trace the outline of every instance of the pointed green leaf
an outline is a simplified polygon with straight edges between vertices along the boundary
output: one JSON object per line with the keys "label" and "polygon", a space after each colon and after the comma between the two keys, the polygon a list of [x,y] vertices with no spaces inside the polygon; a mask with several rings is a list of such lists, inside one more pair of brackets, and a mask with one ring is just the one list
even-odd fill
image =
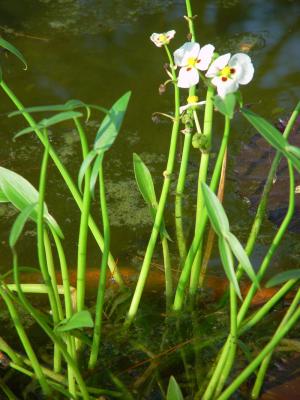
{"label": "pointed green leaf", "polygon": [[287,281],[296,279],[296,280],[300,279],[300,269],[294,269],[292,270],[288,270],[281,273],[277,274],[273,277],[267,281],[266,285],[265,285],[267,288],[279,285]]}
{"label": "pointed green leaf", "polygon": [[64,121],[75,118],[78,118],[82,116],[82,113],[73,111],[69,111],[65,112],[59,113],[49,118],[44,119],[40,121],[39,121],[37,125],[28,127],[20,131],[14,135],[14,139],[15,139],[25,134],[31,133],[37,129],[44,129],[49,128],[49,127]]}
{"label": "pointed green leaf", "polygon": [[[133,159],[135,178],[139,189],[146,203],[149,204],[151,215],[154,222],[157,210],[157,201],[154,186],[153,180],[150,172],[148,168],[144,163],[140,157],[135,153],[133,155]],[[163,219],[161,226],[160,233],[169,240],[172,241],[166,229],[165,224]]]}
{"label": "pointed green leaf", "polygon": [[214,104],[218,111],[231,119],[233,119],[236,102],[236,94],[234,93],[230,93],[226,95],[224,99],[219,96],[218,95],[214,97]]}
{"label": "pointed green leaf", "polygon": [[230,232],[229,232],[227,236],[227,240],[230,247],[233,253],[241,265],[244,270],[248,275],[252,282],[258,287],[259,287],[259,283],[258,283],[256,275],[250,261],[248,256],[245,251],[238,239]]}
{"label": "pointed green leaf", "polygon": [[27,69],[27,65],[26,61],[24,57],[19,50],[7,41],[0,37],[0,47],[2,47],[9,51],[9,52],[13,54],[24,64],[25,68],[26,69]]}
{"label": "pointed green leaf", "polygon": [[15,220],[10,232],[9,239],[9,244],[12,249],[16,244],[23,230],[25,224],[30,217],[31,214],[34,208],[36,207],[37,203],[35,204],[31,204],[29,205],[21,211]]}
{"label": "pointed green leaf", "polygon": [[296,155],[289,150],[291,146],[288,142],[276,128],[263,118],[249,110],[244,108],[241,111],[244,116],[265,139],[276,149],[281,152],[285,157],[289,159],[295,168],[300,172],[300,161]]}
{"label": "pointed green leaf", "polygon": [[133,159],[135,178],[139,189],[146,203],[152,206],[157,205],[157,201],[153,182],[151,174],[149,170],[138,155],[135,152],[133,155]]}
{"label": "pointed green leaf", "polygon": [[[0,166],[0,190],[4,195],[10,203],[12,203],[15,207],[21,211],[30,205],[38,203],[38,199],[39,195],[37,190],[24,178],[20,175],[14,172]],[[51,226],[60,237],[63,238],[62,232],[59,226],[53,217],[49,214],[48,209],[46,204],[44,204],[44,218]],[[37,222],[37,210],[38,209],[34,208],[31,213],[30,218]]]}
{"label": "pointed green leaf", "polygon": [[285,150],[289,153],[295,156],[296,156],[296,158],[300,159],[300,148],[295,146],[289,145],[285,147]]}
{"label": "pointed green leaf", "polygon": [[98,177],[100,166],[103,160],[103,153],[100,153],[102,154],[98,155],[94,162],[94,164],[91,173],[90,185],[90,189],[93,197],[96,183]]}
{"label": "pointed green leaf", "polygon": [[56,332],[63,332],[70,331],[75,329],[79,329],[87,327],[92,328],[94,325],[93,320],[89,311],[85,310],[83,310],[72,315],[72,317],[68,319],[61,321],[60,323],[55,329]]}
{"label": "pointed green leaf", "polygon": [[167,400],[182,400],[184,399],[180,388],[176,380],[173,376],[171,376],[169,381],[167,393]]}
{"label": "pointed green leaf", "polygon": [[78,186],[80,191],[82,192],[82,182],[87,170],[90,166],[94,159],[97,154],[95,150],[93,150],[89,152],[83,161],[80,168],[78,178]]}
{"label": "pointed green leaf", "polygon": [[111,147],[115,140],[120,130],[127,108],[128,104],[131,94],[131,92],[127,92],[120,98],[116,101],[102,122],[97,133],[94,145],[94,149],[99,153],[103,153]]}
{"label": "pointed green leaf", "polygon": [[218,235],[226,237],[230,229],[228,219],[221,203],[218,198],[208,186],[203,182],[201,186],[202,188],[202,192],[204,199],[205,205],[212,225],[214,229]]}
{"label": "pointed green leaf", "polygon": [[218,241],[221,260],[227,277],[230,282],[234,287],[236,293],[241,300],[242,298],[241,293],[235,273],[233,259],[232,253],[230,248],[228,244],[225,239],[221,236],[220,236]]}

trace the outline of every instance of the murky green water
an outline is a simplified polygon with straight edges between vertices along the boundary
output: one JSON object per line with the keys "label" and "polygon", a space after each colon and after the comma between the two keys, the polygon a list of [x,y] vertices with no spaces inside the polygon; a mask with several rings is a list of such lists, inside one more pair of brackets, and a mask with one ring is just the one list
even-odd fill
{"label": "murky green water", "polygon": [[[7,58],[1,54],[5,78],[25,105],[56,104],[74,98],[108,107],[123,93],[130,89],[133,95],[122,131],[105,163],[112,229],[112,252],[121,265],[139,265],[149,237],[151,226],[148,210],[136,188],[132,165],[132,152],[138,153],[149,167],[155,179],[157,194],[160,190],[169,142],[170,126],[168,122],[154,123],[151,118],[153,111],[173,112],[171,87],[162,97],[158,93],[158,87],[166,78],[162,67],[165,61],[164,53],[150,42],[149,37],[152,32],[160,32],[175,28],[177,32],[172,44],[174,50],[184,42],[187,31],[184,19],[185,7],[184,1],[54,0],[7,0],[0,2],[0,33],[21,50],[30,65],[27,71],[12,57]],[[300,61],[298,56],[300,3],[296,0],[249,0],[194,1],[194,14],[197,14],[196,27],[200,44],[213,43],[219,51],[249,51],[256,69],[254,81],[243,90],[245,101],[268,119],[275,122],[279,117],[288,115],[300,97],[299,73]],[[2,93],[0,105],[1,165],[22,174],[37,187],[42,148],[35,136],[25,136],[13,142],[12,135],[26,125],[21,118],[8,119],[5,114],[14,107]],[[239,182],[242,178],[238,163],[248,161],[239,155],[254,133],[239,117],[234,121],[225,204],[234,230],[245,241],[253,214],[247,198],[251,198],[251,190],[245,193]],[[56,170],[51,163],[49,170],[47,201],[50,210],[64,229],[67,255],[70,264],[75,265],[77,252],[77,232],[79,213]],[[67,123],[51,131],[51,141],[75,180],[80,164],[80,146],[74,130]],[[14,210],[5,205],[0,205],[1,271],[11,266],[11,255],[7,243],[9,230],[15,215]],[[288,268],[299,264],[300,247],[296,244],[300,236],[288,234],[273,264],[274,268]],[[194,149],[190,161],[185,203],[186,223],[192,227],[199,154]],[[19,253],[23,265],[36,265],[34,232],[28,224]],[[275,230],[271,222],[266,222],[253,260],[260,260],[267,244]],[[89,265],[97,266],[100,261],[97,248],[92,239],[89,245]],[[92,133],[102,117],[94,113],[88,125]],[[174,228],[171,204],[168,210],[168,230],[173,236]],[[215,125],[215,143],[219,140],[223,127],[217,118]],[[185,102],[186,92],[182,91],[182,102]],[[159,251],[155,257],[159,262],[161,258]],[[258,153],[258,163],[262,162]]]}

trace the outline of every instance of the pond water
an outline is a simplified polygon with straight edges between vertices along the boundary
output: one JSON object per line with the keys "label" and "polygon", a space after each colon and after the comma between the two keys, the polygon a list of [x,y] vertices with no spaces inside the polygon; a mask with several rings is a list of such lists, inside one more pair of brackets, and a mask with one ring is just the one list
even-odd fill
{"label": "pond water", "polygon": [[[166,79],[163,65],[166,61],[164,53],[149,41],[150,33],[176,29],[176,34],[171,47],[175,50],[184,42],[187,32],[184,1],[113,0],[11,0],[0,2],[0,33],[23,53],[30,67],[24,72],[20,63],[12,57],[1,56],[5,79],[26,106],[61,103],[73,98],[108,107],[125,91],[132,90],[132,97],[122,131],[105,162],[105,171],[112,229],[111,251],[121,267],[131,265],[139,267],[151,231],[151,221],[148,210],[136,187],[132,164],[132,152],[138,153],[153,173],[157,194],[160,190],[169,142],[170,124],[165,121],[154,123],[151,117],[154,112],[172,112],[171,88],[161,97],[158,92],[159,85]],[[196,15],[196,29],[200,43],[214,43],[219,52],[230,51],[248,51],[255,66],[255,78],[243,91],[245,102],[272,122],[288,116],[300,97],[299,72],[300,60],[298,56],[300,27],[299,22],[300,4],[298,0],[249,0],[194,1],[193,10]],[[253,213],[251,205],[256,183],[246,176],[240,164],[248,162],[243,153],[255,132],[238,116],[234,121],[225,200],[225,207],[231,221],[232,229],[242,241],[246,240]],[[25,126],[24,119],[17,117],[8,119],[5,114],[14,108],[5,96],[1,94],[0,153],[1,165],[20,173],[37,187],[43,147],[34,136],[25,136],[13,141],[13,134]],[[67,255],[71,266],[76,266],[78,211],[55,168],[50,164],[47,198],[49,208],[64,230]],[[75,180],[80,166],[80,146],[74,130],[67,123],[51,131],[51,141]],[[279,255],[275,257],[272,271],[299,266],[300,247],[298,234],[290,233],[285,238]],[[11,256],[8,244],[8,235],[14,216],[14,209],[0,204],[1,271],[7,270],[11,264]],[[199,157],[199,152],[193,149],[189,166],[185,205],[187,216],[186,223],[192,225],[195,208],[196,185]],[[29,224],[20,247],[19,257],[24,265],[36,265],[34,233]],[[267,244],[276,230],[272,222],[266,222],[253,258],[254,263],[260,260]],[[91,239],[89,247],[88,265],[95,267],[100,263],[97,247]],[[91,132],[90,140],[102,117],[94,112],[88,124]],[[264,163],[266,172],[271,159],[257,152],[257,164]],[[174,233],[172,210],[170,205],[167,220],[169,232]],[[217,119],[215,126],[215,144],[219,142],[222,125]],[[154,260],[161,263],[161,256],[158,250]],[[182,92],[182,103],[186,100],[186,93]],[[217,259],[213,263],[216,269],[219,263]],[[173,263],[178,263],[175,253]]]}

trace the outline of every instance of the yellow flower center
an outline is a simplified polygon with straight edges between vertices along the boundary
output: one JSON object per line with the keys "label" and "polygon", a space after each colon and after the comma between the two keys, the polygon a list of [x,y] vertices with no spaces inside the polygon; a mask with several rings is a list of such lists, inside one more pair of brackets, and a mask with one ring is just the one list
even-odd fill
{"label": "yellow flower center", "polygon": [[195,67],[196,63],[197,63],[197,59],[193,57],[192,57],[188,59],[187,62],[187,66],[190,67]]}
{"label": "yellow flower center", "polygon": [[189,96],[187,99],[187,102],[188,104],[197,103],[199,99],[198,100],[198,96],[192,95],[193,96]]}
{"label": "yellow flower center", "polygon": [[232,78],[232,75],[236,72],[235,68],[231,67],[227,65],[220,71],[220,75],[223,82],[227,81],[229,79],[227,78]]}
{"label": "yellow flower center", "polygon": [[221,70],[221,75],[222,77],[226,77],[226,78],[230,77],[231,73],[231,69],[228,65]]}

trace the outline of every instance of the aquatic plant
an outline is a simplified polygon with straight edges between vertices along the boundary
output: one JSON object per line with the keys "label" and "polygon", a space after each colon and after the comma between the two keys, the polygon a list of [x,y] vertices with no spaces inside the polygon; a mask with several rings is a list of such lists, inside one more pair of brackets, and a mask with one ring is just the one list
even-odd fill
{"label": "aquatic plant", "polygon": [[[209,400],[213,399],[228,400],[252,374],[257,372],[251,396],[258,398],[274,351],[282,339],[288,334],[300,317],[299,299],[300,291],[291,292],[300,279],[299,270],[288,271],[270,280],[269,285],[283,285],[265,303],[261,308],[253,312],[250,307],[255,296],[260,290],[267,270],[293,216],[295,205],[295,184],[294,171],[300,172],[300,150],[287,141],[300,112],[300,102],[295,108],[282,134],[270,123],[244,106],[240,87],[251,82],[254,76],[254,67],[249,56],[243,53],[218,55],[213,44],[201,46],[196,40],[193,15],[190,1],[186,0],[188,35],[190,40],[172,53],[170,49],[176,30],[151,34],[150,40],[165,51],[167,63],[164,68],[168,79],[159,87],[162,93],[169,84],[174,89],[174,110],[172,114],[158,113],[172,121],[169,151],[160,194],[158,196],[150,170],[138,154],[133,155],[134,174],[138,187],[151,215],[153,226],[132,296],[110,251],[110,229],[104,173],[104,159],[120,132],[130,99],[131,92],[125,93],[108,109],[74,100],[59,105],[24,107],[0,75],[0,87],[17,108],[9,116],[22,115],[29,125],[17,133],[14,138],[35,133],[44,148],[38,190],[20,175],[0,166],[0,202],[12,204],[19,212],[11,228],[9,239],[13,263],[12,271],[0,277],[0,293],[13,323],[22,348],[20,353],[8,344],[9,338],[0,338],[0,350],[5,356],[5,366],[37,381],[43,395],[50,396],[56,391],[63,398],[92,399],[102,395],[112,398],[132,399],[137,394],[103,364],[105,303],[112,302],[108,315],[113,315],[118,309],[122,322],[115,342],[121,341],[121,347],[128,343],[133,349],[147,353],[150,357],[149,368],[135,385],[135,389],[146,381],[157,367],[156,357],[141,344],[130,337],[136,323],[138,333],[148,328],[139,326],[137,317],[151,267],[152,259],[159,237],[162,243],[167,327],[162,336],[160,352],[168,340],[172,340],[172,330],[180,335],[181,323],[188,311],[188,325],[197,331],[199,322],[195,317],[199,289],[205,285],[207,267],[215,237],[218,244],[219,258],[229,284],[229,291],[224,296],[221,306],[230,315],[226,333],[208,339],[195,348],[195,363],[199,368],[199,353],[212,346],[218,349],[215,361],[196,381],[191,393],[183,389],[186,398]],[[277,150],[269,172],[245,248],[233,232],[222,201],[226,179],[226,165],[231,126],[238,112]],[[45,201],[49,158],[53,160],[80,211],[77,247],[76,287],[71,285],[70,274],[63,244],[63,228],[50,213]],[[251,264],[251,256],[265,216],[269,193],[281,157],[287,158],[289,173],[289,205],[285,216],[256,272]],[[60,123],[72,124],[78,135],[81,146],[82,161],[76,186],[49,140],[49,129],[55,130]],[[247,333],[255,334],[256,325],[269,316],[274,307],[290,291],[293,298],[281,321],[271,332],[269,341],[253,355],[241,338]],[[192,238],[185,225],[183,199],[191,147],[199,153],[199,164],[194,232]],[[175,230],[179,269],[177,276],[171,268],[170,235],[165,217],[171,186],[174,176],[178,139],[181,132],[185,135],[175,194]],[[97,280],[97,297],[94,305],[88,303],[86,297],[88,267],[87,262],[88,230],[90,229],[100,249],[101,265]],[[39,357],[22,321],[20,309],[31,317],[52,344],[51,364],[46,367]],[[37,269],[23,267],[18,258],[19,240],[28,221],[34,224],[37,236]],[[171,376],[168,385],[156,376],[162,395],[169,400],[184,398],[178,380]],[[92,112],[105,113],[90,150],[85,126]],[[211,157],[214,129],[213,124],[216,114],[224,119],[224,131],[215,160]],[[47,294],[51,316],[33,303],[27,293]],[[91,205],[99,191],[99,211],[103,235],[91,213]],[[0,37],[0,46],[12,53],[26,66],[25,57],[12,45]],[[247,365],[241,372],[235,368],[239,348],[248,353]],[[118,293],[109,297],[107,288],[108,266],[112,278],[118,285]],[[25,275],[33,271],[38,272],[42,282],[22,282]],[[99,365],[109,378],[109,383],[103,387],[103,382],[96,384]],[[10,398],[16,398],[4,379],[0,381],[0,388]],[[187,355],[182,349],[180,355],[186,376],[189,377]],[[241,281],[242,275],[250,284],[249,290],[244,294]],[[58,282],[54,259],[58,260],[62,283]],[[187,99],[187,104],[180,105],[181,88]],[[34,118],[40,112],[46,113],[48,117],[38,121]],[[198,101],[203,90],[207,90],[205,100]],[[7,281],[12,274],[13,282]],[[196,376],[202,368],[196,369]]]}

